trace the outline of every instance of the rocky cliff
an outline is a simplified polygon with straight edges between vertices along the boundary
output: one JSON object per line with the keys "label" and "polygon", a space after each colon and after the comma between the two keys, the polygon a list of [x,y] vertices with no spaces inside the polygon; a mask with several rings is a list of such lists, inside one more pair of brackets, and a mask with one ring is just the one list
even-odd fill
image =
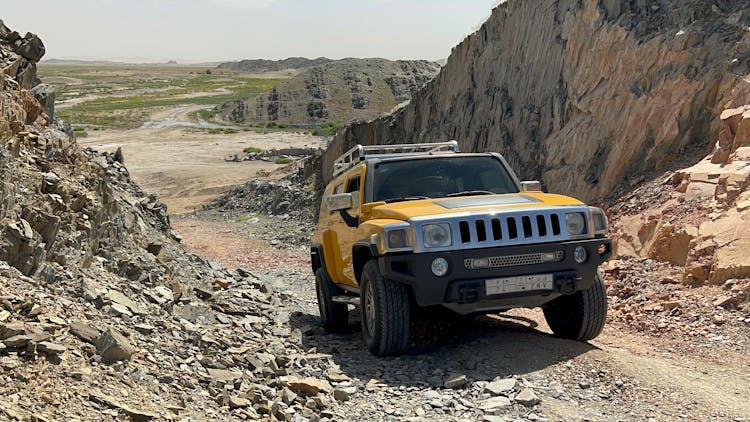
{"label": "rocky cliff", "polygon": [[312,59],[301,57],[292,57],[281,60],[251,59],[220,63],[217,68],[256,73],[284,71],[289,70],[300,70],[330,62],[333,60],[323,57]]}
{"label": "rocky cliff", "polygon": [[586,200],[601,200],[619,186],[636,182],[646,173],[668,167],[674,159],[698,160],[710,150],[721,124],[718,116],[725,108],[747,103],[750,50],[750,3],[737,0],[724,0],[719,2],[663,0],[656,2],[621,0],[546,0],[534,1],[510,0],[496,7],[482,27],[454,48],[442,72],[411,100],[410,104],[387,117],[350,126],[337,135],[324,160],[323,178],[329,178],[333,159],[354,144],[421,142],[457,139],[463,151],[501,151],[523,179],[540,179],[548,190],[568,193]]}
{"label": "rocky cliff", "polygon": [[324,122],[348,122],[359,119],[371,119],[389,112],[407,100],[438,73],[440,66],[436,63],[424,61],[392,61],[384,59],[343,59],[310,68],[274,88],[269,94],[251,99],[229,102],[219,107],[223,119],[234,122],[250,123],[255,122],[275,122],[298,126],[315,127]]}
{"label": "rocky cliff", "polygon": [[[131,179],[120,154],[103,154],[79,148],[68,126],[54,119],[32,92],[38,89],[35,65],[45,51],[42,42],[34,34],[19,35],[0,24],[0,398],[0,421],[105,420],[287,420],[297,413],[312,418],[332,408],[334,392],[329,383],[317,380],[334,368],[318,357],[309,360],[300,330],[288,324],[289,314],[279,308],[280,297],[266,281],[244,270],[229,271],[186,252],[172,228],[164,205],[153,196],[145,194]],[[304,405],[312,394],[320,405]],[[327,417],[342,419],[331,411]],[[306,388],[307,395],[294,393]]]}

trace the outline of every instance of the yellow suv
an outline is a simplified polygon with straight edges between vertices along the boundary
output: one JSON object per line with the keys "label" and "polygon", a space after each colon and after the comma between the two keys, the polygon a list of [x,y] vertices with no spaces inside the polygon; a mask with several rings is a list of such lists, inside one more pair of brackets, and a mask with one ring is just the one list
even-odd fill
{"label": "yellow suv", "polygon": [[323,327],[334,332],[348,325],[348,305],[360,306],[362,331],[368,349],[377,356],[396,355],[407,351],[413,308],[440,305],[463,315],[499,312],[514,308],[541,307],[552,332],[561,337],[587,341],[599,335],[605,323],[607,306],[605,288],[596,268],[611,254],[610,240],[606,237],[608,222],[604,212],[570,197],[542,192],[539,182],[520,182],[501,155],[496,153],[459,153],[456,141],[442,143],[365,146],[357,145],[335,161],[333,181],[326,187],[321,204],[318,224],[312,239],[311,258]]}

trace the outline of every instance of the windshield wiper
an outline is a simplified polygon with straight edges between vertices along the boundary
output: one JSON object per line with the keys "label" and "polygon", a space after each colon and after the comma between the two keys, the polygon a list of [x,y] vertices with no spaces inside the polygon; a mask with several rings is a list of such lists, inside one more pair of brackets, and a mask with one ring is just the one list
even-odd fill
{"label": "windshield wiper", "polygon": [[488,191],[480,190],[469,190],[467,191],[457,192],[445,195],[447,196],[445,197],[467,196],[486,195],[492,195],[496,193]]}
{"label": "windshield wiper", "polygon": [[399,202],[415,200],[427,199],[431,199],[429,197],[425,196],[411,196],[407,197],[403,197],[386,199],[385,198],[384,202],[389,203]]}

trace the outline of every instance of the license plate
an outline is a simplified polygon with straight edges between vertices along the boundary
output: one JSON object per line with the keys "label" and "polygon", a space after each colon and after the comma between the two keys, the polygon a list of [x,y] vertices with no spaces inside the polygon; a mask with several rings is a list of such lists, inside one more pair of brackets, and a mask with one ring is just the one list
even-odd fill
{"label": "license plate", "polygon": [[503,278],[489,279],[485,281],[486,291],[486,295],[490,295],[528,291],[549,290],[553,290],[553,274],[543,274],[539,275],[532,275]]}

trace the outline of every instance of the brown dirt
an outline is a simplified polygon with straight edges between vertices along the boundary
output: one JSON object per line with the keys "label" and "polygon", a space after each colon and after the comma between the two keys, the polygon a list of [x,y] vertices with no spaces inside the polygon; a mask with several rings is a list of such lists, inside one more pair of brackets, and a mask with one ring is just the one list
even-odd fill
{"label": "brown dirt", "polygon": [[310,261],[306,251],[280,249],[273,246],[267,241],[243,235],[236,225],[231,223],[211,222],[203,220],[174,220],[171,225],[183,238],[183,243],[189,251],[229,268],[241,268],[252,271],[256,270],[295,269],[306,270],[310,268]]}
{"label": "brown dirt", "polygon": [[221,194],[255,177],[258,170],[274,170],[280,167],[276,164],[262,161],[228,162],[223,159],[236,154],[241,154],[245,147],[254,147],[265,149],[291,147],[306,147],[323,146],[325,142],[318,137],[287,132],[260,134],[252,132],[241,132],[233,134],[210,134],[203,130],[180,127],[168,127],[159,129],[145,128],[126,130],[111,130],[94,132],[78,141],[83,146],[110,153],[121,146],[127,167],[133,177],[145,191],[156,194],[169,208],[170,213],[177,214],[197,209]]}

